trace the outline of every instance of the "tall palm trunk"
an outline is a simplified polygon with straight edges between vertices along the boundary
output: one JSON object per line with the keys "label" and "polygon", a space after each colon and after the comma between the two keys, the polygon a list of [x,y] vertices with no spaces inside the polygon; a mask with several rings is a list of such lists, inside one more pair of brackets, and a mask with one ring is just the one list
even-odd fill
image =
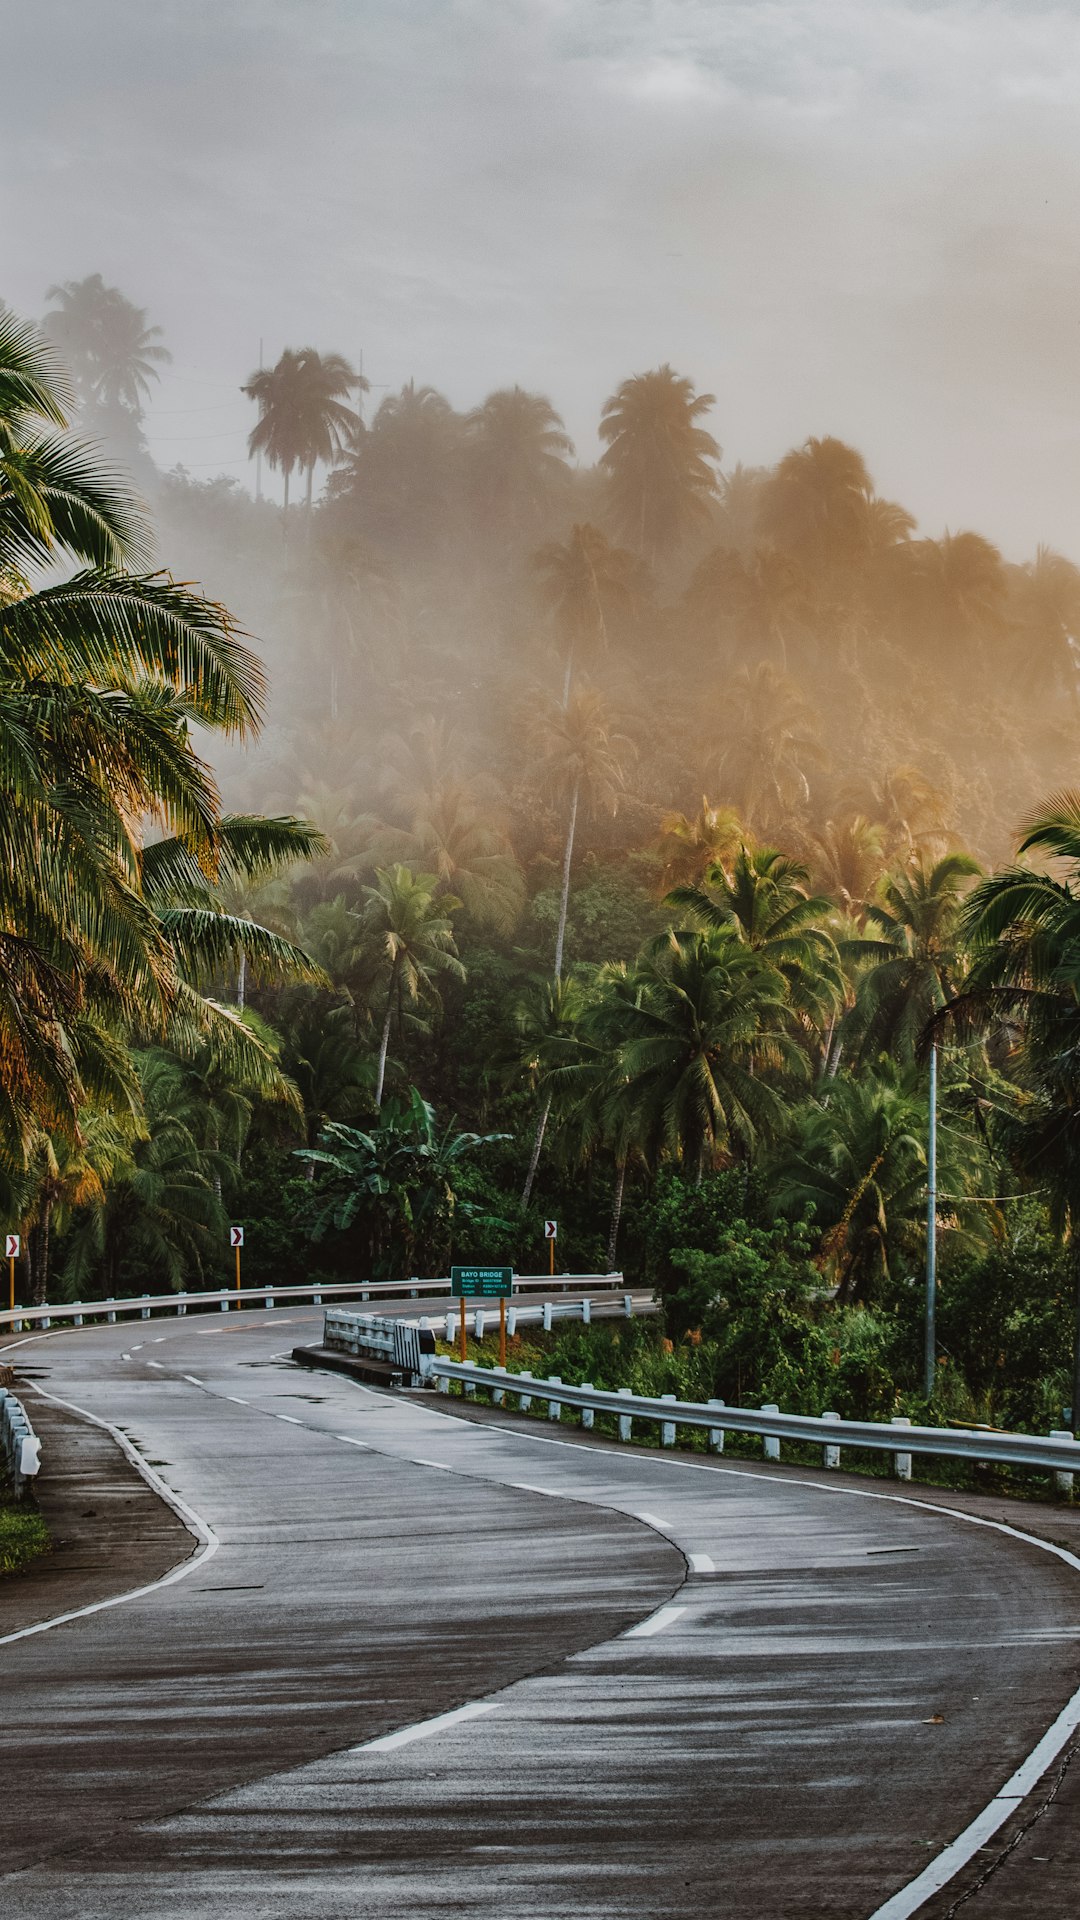
{"label": "tall palm trunk", "polygon": [[1080,1235],[1074,1234],[1071,1257],[1074,1286],[1075,1318],[1071,1419],[1072,1431],[1080,1438]]}
{"label": "tall palm trunk", "polygon": [[51,1199],[43,1198],[39,1224],[35,1234],[36,1244],[33,1272],[32,1301],[34,1305],[43,1305],[47,1302],[49,1278]]}
{"label": "tall palm trunk", "polygon": [[289,500],[291,468],[286,464],[283,469],[284,480],[283,503],[283,551],[287,551],[289,528]]}
{"label": "tall palm trunk", "polygon": [[571,866],[580,792],[580,773],[574,785],[563,862],[561,900],[554,961],[554,976],[557,981],[561,978],[564,942],[568,908]]}
{"label": "tall palm trunk", "polygon": [[314,462],[306,468],[306,481],[305,512],[309,539],[311,523],[312,506]]}
{"label": "tall palm trunk", "polygon": [[376,1110],[381,1111],[387,1057],[398,967],[395,960],[388,983],[386,1012],[381,1036],[375,1097]]}
{"label": "tall palm trunk", "polygon": [[246,955],[242,950],[239,959],[237,982],[237,1007],[242,1014],[245,1007],[246,985]]}
{"label": "tall palm trunk", "polygon": [[623,1202],[626,1172],[626,1160],[624,1156],[617,1163],[617,1174],[609,1232],[607,1252],[607,1269],[609,1273],[616,1271],[616,1259],[617,1241]]}
{"label": "tall palm trunk", "polygon": [[542,1146],[553,1098],[553,1091],[549,1090],[537,1124],[532,1153],[522,1197],[522,1206],[528,1206],[538,1167]]}

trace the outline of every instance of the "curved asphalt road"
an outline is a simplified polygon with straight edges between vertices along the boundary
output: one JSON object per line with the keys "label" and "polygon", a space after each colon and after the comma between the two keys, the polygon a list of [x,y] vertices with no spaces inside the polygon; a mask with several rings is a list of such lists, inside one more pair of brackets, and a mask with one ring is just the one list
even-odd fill
{"label": "curved asphalt road", "polygon": [[[1046,1554],[979,1527],[807,1475],[636,1452],[530,1424],[460,1420],[436,1397],[393,1397],[289,1364],[289,1348],[318,1340],[322,1314],[297,1310],[79,1330],[28,1342],[7,1355],[52,1392],[118,1425],[221,1542],[184,1580],[0,1649],[0,1858],[4,1911],[23,1920],[344,1920],[464,1915],[503,1920],[865,1920],[980,1809],[1039,1738],[1075,1686],[1080,1622],[1078,1575]],[[417,1724],[466,1705],[478,1711],[430,1730]]]}

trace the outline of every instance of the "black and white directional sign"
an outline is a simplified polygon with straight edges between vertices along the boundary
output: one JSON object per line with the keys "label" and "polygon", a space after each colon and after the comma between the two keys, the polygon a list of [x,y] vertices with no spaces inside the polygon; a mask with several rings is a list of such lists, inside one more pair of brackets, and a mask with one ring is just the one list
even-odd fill
{"label": "black and white directional sign", "polygon": [[556,1220],[548,1219],[544,1223],[544,1237],[546,1241],[555,1241],[558,1236],[558,1225]]}
{"label": "black and white directional sign", "polygon": [[19,1235],[8,1233],[5,1238],[5,1257],[9,1259],[15,1259],[20,1256],[21,1248],[21,1240]]}
{"label": "black and white directional sign", "polygon": [[229,1228],[230,1236],[230,1241],[229,1243],[231,1248],[241,1248],[244,1244],[244,1227],[234,1225]]}

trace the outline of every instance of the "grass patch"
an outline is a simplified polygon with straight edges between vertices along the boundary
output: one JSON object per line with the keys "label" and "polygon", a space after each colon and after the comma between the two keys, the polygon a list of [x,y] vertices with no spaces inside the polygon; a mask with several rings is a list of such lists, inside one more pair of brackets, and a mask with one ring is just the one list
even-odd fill
{"label": "grass patch", "polygon": [[28,1502],[15,1503],[5,1489],[0,1486],[0,1577],[20,1573],[34,1560],[49,1550],[50,1542],[47,1527],[41,1515],[33,1504]]}

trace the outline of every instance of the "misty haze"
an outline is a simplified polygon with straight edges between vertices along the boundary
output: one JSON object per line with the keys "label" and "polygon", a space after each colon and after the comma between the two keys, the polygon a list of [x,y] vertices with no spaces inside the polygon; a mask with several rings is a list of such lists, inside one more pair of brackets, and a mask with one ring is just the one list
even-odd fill
{"label": "misty haze", "polygon": [[15,1920],[482,1915],[493,1920],[944,1920],[1073,1919],[1080,1809],[1076,1672],[1080,1443],[1080,221],[1080,6],[985,0],[416,0],[46,1],[9,26],[0,309],[0,1624],[7,1745],[0,1863]]}

